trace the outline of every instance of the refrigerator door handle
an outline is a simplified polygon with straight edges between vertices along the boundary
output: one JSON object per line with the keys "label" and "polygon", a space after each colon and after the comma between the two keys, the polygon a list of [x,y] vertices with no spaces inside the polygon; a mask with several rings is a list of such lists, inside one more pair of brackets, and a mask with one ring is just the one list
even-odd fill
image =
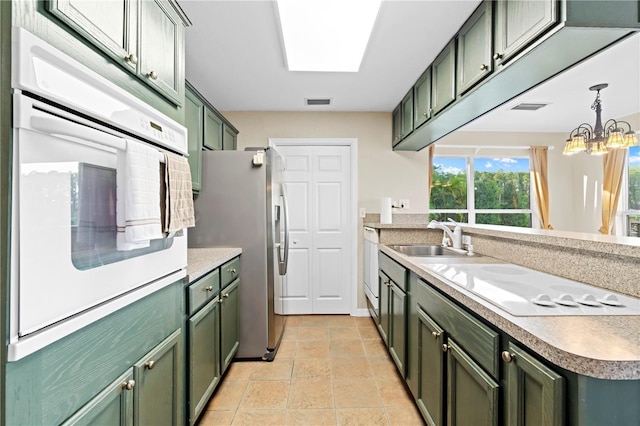
{"label": "refrigerator door handle", "polygon": [[[284,253],[281,258],[279,262],[279,272],[282,276],[286,275],[288,263],[289,251],[289,220],[288,205],[286,192],[283,184],[282,187],[282,204],[283,202],[282,214],[284,221]],[[280,256],[280,249],[278,252]]]}

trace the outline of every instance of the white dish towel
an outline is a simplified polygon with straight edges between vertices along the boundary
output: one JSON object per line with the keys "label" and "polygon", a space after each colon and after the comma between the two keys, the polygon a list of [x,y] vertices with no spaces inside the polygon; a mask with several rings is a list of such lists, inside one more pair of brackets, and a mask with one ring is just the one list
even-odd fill
{"label": "white dish towel", "polygon": [[117,195],[119,199],[117,213],[117,249],[122,251],[148,247],[151,239],[163,238],[160,208],[160,167],[159,154],[157,150],[135,141],[127,140],[127,152],[118,151],[117,163]]}

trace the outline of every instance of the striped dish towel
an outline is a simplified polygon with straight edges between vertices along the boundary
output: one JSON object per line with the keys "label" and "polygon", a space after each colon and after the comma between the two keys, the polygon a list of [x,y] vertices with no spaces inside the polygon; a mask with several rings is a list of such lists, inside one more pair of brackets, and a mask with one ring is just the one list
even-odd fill
{"label": "striped dish towel", "polygon": [[165,211],[163,227],[164,232],[170,233],[186,228],[195,226],[195,218],[193,202],[192,185],[192,181],[189,164],[186,158],[170,153],[165,153],[165,184],[166,188],[165,195]]}

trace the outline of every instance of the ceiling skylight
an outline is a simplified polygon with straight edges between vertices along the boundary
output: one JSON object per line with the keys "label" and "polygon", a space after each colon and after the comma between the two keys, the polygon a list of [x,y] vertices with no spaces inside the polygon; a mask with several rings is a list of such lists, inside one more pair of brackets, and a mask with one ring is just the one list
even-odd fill
{"label": "ceiling skylight", "polygon": [[287,66],[290,71],[351,72],[358,72],[382,0],[277,0],[277,5],[283,38]]}

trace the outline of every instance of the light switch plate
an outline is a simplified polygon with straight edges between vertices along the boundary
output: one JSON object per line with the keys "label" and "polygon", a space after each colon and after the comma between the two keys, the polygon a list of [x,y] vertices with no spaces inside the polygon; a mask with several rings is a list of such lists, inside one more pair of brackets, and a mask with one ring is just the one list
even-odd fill
{"label": "light switch plate", "polygon": [[365,218],[366,216],[366,209],[364,208],[360,208],[359,211],[359,217],[361,218]]}

